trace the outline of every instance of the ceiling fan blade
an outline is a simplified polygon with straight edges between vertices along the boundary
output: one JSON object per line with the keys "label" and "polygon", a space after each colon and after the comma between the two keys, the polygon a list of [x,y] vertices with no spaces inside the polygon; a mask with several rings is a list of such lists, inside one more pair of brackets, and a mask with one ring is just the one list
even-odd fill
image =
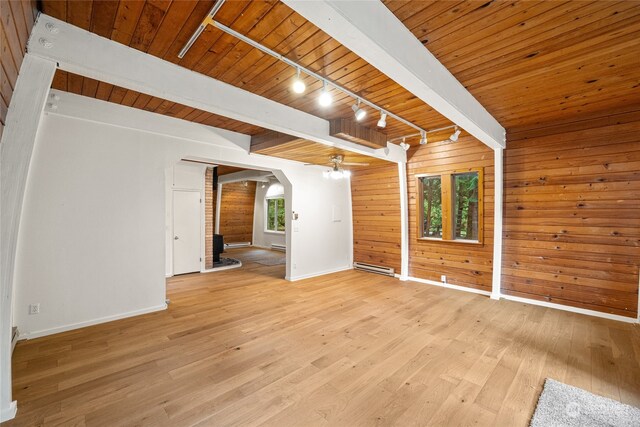
{"label": "ceiling fan blade", "polygon": [[350,166],[369,166],[369,163],[350,162],[342,162],[341,165]]}

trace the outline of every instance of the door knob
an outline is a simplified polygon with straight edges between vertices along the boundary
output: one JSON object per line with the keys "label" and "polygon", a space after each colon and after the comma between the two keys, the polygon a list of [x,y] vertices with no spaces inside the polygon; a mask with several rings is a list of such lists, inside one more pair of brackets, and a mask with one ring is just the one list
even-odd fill
{"label": "door knob", "polygon": [[179,239],[178,236],[174,236],[174,240],[178,240]]}

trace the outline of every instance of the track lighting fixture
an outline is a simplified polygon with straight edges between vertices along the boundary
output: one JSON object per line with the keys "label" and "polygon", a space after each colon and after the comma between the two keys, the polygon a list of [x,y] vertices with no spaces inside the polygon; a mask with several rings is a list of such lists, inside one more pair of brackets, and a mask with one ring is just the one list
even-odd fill
{"label": "track lighting fixture", "polygon": [[305,83],[301,80],[300,75],[300,68],[297,68],[296,77],[293,83],[292,88],[294,92],[300,94],[304,92],[306,88],[306,87]]}
{"label": "track lighting fixture", "polygon": [[386,127],[386,123],[387,113],[381,110],[380,114],[380,118],[378,122],[377,123],[377,127],[381,128],[385,128]]}
{"label": "track lighting fixture", "polygon": [[449,137],[450,141],[455,142],[457,141],[461,133],[461,132],[456,125],[455,130],[455,132]]}
{"label": "track lighting fixture", "polygon": [[330,106],[332,103],[332,97],[328,90],[328,86],[326,81],[327,80],[323,81],[323,89],[318,99],[319,105],[325,107]]}
{"label": "track lighting fixture", "polygon": [[355,117],[357,121],[361,121],[366,115],[366,111],[364,109],[360,108],[360,99],[358,99],[356,103],[351,106],[352,110],[354,111]]}
{"label": "track lighting fixture", "polygon": [[421,131],[420,134],[421,136],[420,141],[420,145],[424,145],[427,144],[427,135],[426,131]]}
{"label": "track lighting fixture", "polygon": [[410,147],[411,146],[407,143],[406,142],[406,138],[404,137],[403,136],[402,141],[400,144],[400,147],[404,149],[407,152]]}

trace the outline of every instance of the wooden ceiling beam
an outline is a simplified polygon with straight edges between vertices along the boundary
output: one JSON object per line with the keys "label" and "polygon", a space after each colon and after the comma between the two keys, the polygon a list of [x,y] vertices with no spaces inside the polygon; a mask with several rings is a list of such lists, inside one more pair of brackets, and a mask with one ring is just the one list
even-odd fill
{"label": "wooden ceiling beam", "polygon": [[251,136],[251,152],[257,152],[275,147],[288,143],[298,141],[304,140],[295,136],[271,130],[270,130]]}
{"label": "wooden ceiling beam", "polygon": [[170,101],[258,126],[341,149],[393,162],[406,162],[406,152],[396,144],[389,144],[383,149],[374,149],[337,138],[329,135],[329,121],[287,106],[220,81],[191,71],[177,65],[120,44],[86,31],[60,20],[41,14],[33,30],[28,47],[29,53],[58,62],[60,69]]}
{"label": "wooden ceiling beam", "polygon": [[494,149],[505,147],[505,130],[452,74],[436,59],[389,9],[381,2],[345,2],[329,0],[306,2],[283,0],[286,4],[315,25],[385,74],[453,122],[457,124],[484,143]]}

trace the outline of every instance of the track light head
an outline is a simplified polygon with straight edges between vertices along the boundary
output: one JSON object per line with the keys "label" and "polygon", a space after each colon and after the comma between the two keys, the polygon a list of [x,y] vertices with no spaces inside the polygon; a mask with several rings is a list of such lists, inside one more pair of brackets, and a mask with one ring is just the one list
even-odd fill
{"label": "track light head", "polygon": [[407,151],[409,150],[410,146],[407,142],[406,144],[406,140],[403,136],[402,141],[400,144],[400,147]]}
{"label": "track light head", "polygon": [[456,125],[455,132],[449,137],[450,141],[455,142],[458,140],[461,133],[461,130],[458,129]]}
{"label": "track light head", "polygon": [[377,127],[381,128],[385,128],[386,126],[386,121],[387,113],[386,113],[383,111],[381,111],[381,115],[379,120],[377,123]]}
{"label": "track light head", "polygon": [[293,83],[292,88],[294,92],[299,94],[303,93],[306,89],[306,87],[305,83],[301,80],[300,75],[300,70],[298,67],[297,71],[296,76]]}
{"label": "track light head", "polygon": [[327,83],[326,81],[323,81],[323,89],[318,99],[320,106],[326,107],[331,105],[332,103],[332,97],[328,90]]}
{"label": "track light head", "polygon": [[422,131],[420,132],[421,136],[420,141],[420,145],[424,145],[427,144],[427,133],[426,131]]}
{"label": "track light head", "polygon": [[355,117],[357,121],[361,121],[366,115],[366,111],[364,109],[360,108],[360,101],[358,98],[357,103],[353,104],[351,108],[354,111]]}

